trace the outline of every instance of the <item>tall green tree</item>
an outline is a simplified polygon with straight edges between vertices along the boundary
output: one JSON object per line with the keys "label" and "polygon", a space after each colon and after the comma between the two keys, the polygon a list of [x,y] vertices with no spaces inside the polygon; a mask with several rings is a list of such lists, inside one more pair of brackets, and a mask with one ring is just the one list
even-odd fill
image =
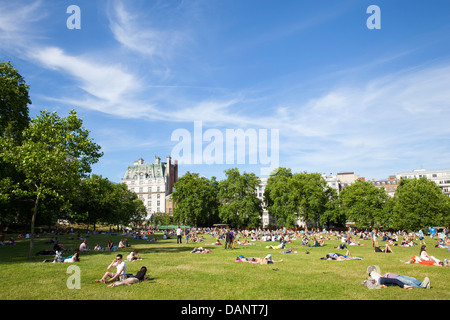
{"label": "tall green tree", "polygon": [[304,172],[293,174],[290,169],[283,168],[279,168],[269,177],[265,192],[265,200],[269,213],[273,215],[277,220],[277,224],[289,227],[294,227],[300,219],[306,222],[311,221],[318,225],[338,221],[337,216],[334,215],[334,202],[336,199],[336,192],[328,186],[325,180],[319,173],[310,173]]}
{"label": "tall green tree", "polygon": [[93,226],[95,231],[96,224],[121,224],[125,225],[142,221],[145,217],[147,213],[143,203],[134,192],[129,191],[125,185],[121,184],[116,184],[99,175],[94,174],[89,177],[82,179],[79,187],[74,195],[71,208],[72,215],[71,219],[73,222],[82,223]]}
{"label": "tall green tree", "polygon": [[354,222],[357,228],[369,228],[378,227],[384,220],[384,216],[386,212],[385,206],[388,201],[388,197],[384,189],[376,188],[372,183],[358,180],[353,184],[346,187],[342,190],[339,196],[340,210],[345,216],[347,220]]}
{"label": "tall green tree", "polygon": [[197,173],[193,173],[187,172],[175,183],[174,188],[175,190],[172,194],[172,198],[174,202],[175,206],[173,213],[174,221],[182,224],[205,225],[209,225],[218,222],[218,203],[217,199],[218,195],[217,182],[214,176],[211,180],[201,176]]}
{"label": "tall green tree", "polygon": [[[14,69],[10,62],[0,62],[0,138],[10,138],[12,144],[20,145],[22,140],[22,132],[29,124],[29,105],[31,101],[29,97],[29,88],[24,79],[15,68]],[[0,226],[17,220],[23,218],[25,212],[29,211],[31,203],[30,199],[23,197],[17,197],[12,190],[24,180],[24,176],[11,164],[4,161],[0,156]]]}
{"label": "tall green tree", "polygon": [[109,197],[110,200],[108,201],[110,205],[113,209],[111,215],[105,218],[102,222],[113,224],[119,224],[126,225],[132,223],[136,224],[141,222],[147,217],[147,212],[144,204],[142,200],[137,197],[136,193],[129,191],[126,185],[121,183],[119,184],[113,184],[113,188],[112,192]]}
{"label": "tall green tree", "polygon": [[303,173],[298,173],[293,176],[291,186],[293,192],[293,196],[298,207],[298,209],[304,221],[310,221],[318,225],[322,222],[326,222],[325,213],[329,208],[329,202],[333,199],[334,194],[332,190],[327,184],[324,178],[318,173],[313,173],[301,172]]}
{"label": "tall green tree", "polygon": [[4,161],[13,165],[17,171],[24,175],[25,179],[22,186],[18,186],[13,192],[20,194],[33,198],[33,208],[30,228],[31,232],[29,259],[31,259],[34,245],[34,232],[36,217],[39,211],[39,205],[48,195],[66,202],[79,184],[81,178],[86,177],[91,171],[91,167],[103,155],[100,151],[100,147],[89,136],[89,131],[82,127],[82,121],[72,109],[66,118],[61,118],[54,112],[50,113],[44,110],[36,118],[32,119],[30,124],[22,133],[22,143],[18,146],[12,137],[0,137],[0,156]]}
{"label": "tall green tree", "polygon": [[429,226],[445,226],[449,224],[450,220],[450,198],[444,194],[436,183],[424,177],[417,179],[401,179],[393,199],[392,210],[392,214],[395,228],[410,230],[417,230]]}
{"label": "tall green tree", "polygon": [[20,143],[22,136],[22,132],[29,124],[29,109],[28,105],[32,103],[29,96],[29,87],[23,78],[16,69],[14,69],[10,62],[0,62],[0,135],[12,137],[17,143]]}
{"label": "tall green tree", "polygon": [[235,168],[226,170],[226,179],[219,182],[219,199],[220,203],[219,212],[219,216],[222,221],[230,224],[236,227],[257,227],[261,225],[262,209],[262,202],[256,195],[257,186],[261,183],[259,179],[254,173],[245,173],[241,174],[237,168]]}
{"label": "tall green tree", "polygon": [[271,215],[277,220],[278,225],[289,227],[294,227],[299,217],[298,211],[298,206],[294,199],[291,187],[291,183],[293,175],[290,169],[280,167],[272,172],[268,179],[264,194],[265,203],[269,213]]}

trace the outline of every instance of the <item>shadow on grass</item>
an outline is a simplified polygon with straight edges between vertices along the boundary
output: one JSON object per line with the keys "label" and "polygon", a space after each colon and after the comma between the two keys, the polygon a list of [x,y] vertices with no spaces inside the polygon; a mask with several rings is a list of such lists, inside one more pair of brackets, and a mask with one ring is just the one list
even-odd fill
{"label": "shadow on grass", "polygon": [[[224,250],[224,245],[217,246],[209,245],[208,241],[196,243],[189,242],[187,245],[183,240],[182,244],[176,244],[176,238],[164,239],[161,234],[154,235],[150,236],[158,241],[150,241],[142,239],[135,239],[131,236],[116,234],[118,235],[106,234],[86,236],[87,243],[90,250],[86,252],[80,252],[80,258],[82,261],[84,257],[99,256],[106,256],[111,257],[120,253],[125,260],[128,254],[135,249],[138,249],[140,255],[156,253],[177,253],[190,252],[195,247],[205,247],[212,250]],[[83,241],[70,234],[54,236],[50,234],[34,240],[34,247],[32,259],[28,260],[28,254],[30,246],[30,239],[20,239],[16,240],[16,245],[12,246],[0,246],[0,265],[19,263],[35,263],[55,258],[53,254],[45,255],[38,254],[44,250],[53,251],[54,243],[49,243],[50,237],[56,237],[67,250],[63,252],[63,257],[67,257],[73,254]],[[111,239],[116,247],[121,239],[127,239],[131,247],[120,248],[116,251],[110,251],[102,250],[96,251],[92,249],[97,243],[104,247]],[[239,245],[236,249],[225,251],[230,251],[240,250]]]}

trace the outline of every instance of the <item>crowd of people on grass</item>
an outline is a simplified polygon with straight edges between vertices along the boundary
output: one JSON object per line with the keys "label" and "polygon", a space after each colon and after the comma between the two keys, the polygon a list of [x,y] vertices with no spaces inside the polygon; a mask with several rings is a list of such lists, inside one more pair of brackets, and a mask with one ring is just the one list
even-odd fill
{"label": "crowd of people on grass", "polygon": [[[162,231],[162,240],[168,240],[176,238],[178,244],[202,243],[202,246],[197,246],[189,253],[214,253],[204,245],[223,246],[227,250],[233,250],[238,246],[262,244],[267,250],[276,250],[280,253],[298,253],[292,247],[293,241],[300,240],[297,244],[306,250],[310,250],[315,247],[325,247],[327,241],[339,241],[338,245],[333,249],[346,250],[345,254],[337,252],[331,252],[321,259],[338,261],[353,260],[364,260],[360,257],[354,257],[350,251],[351,246],[372,246],[373,253],[393,254],[395,248],[406,247],[418,247],[418,253],[410,258],[406,263],[445,267],[450,266],[446,258],[441,259],[427,253],[427,243],[435,248],[446,249],[450,252],[450,240],[448,227],[438,233],[434,232],[428,235],[421,229],[416,232],[349,229],[345,230],[319,229],[315,228],[307,230],[292,230],[281,228],[273,230],[265,229],[232,229],[228,227],[200,228],[177,228]],[[111,236],[119,235],[119,230],[124,237],[115,243],[110,239],[103,247],[98,242],[92,249],[88,245],[89,237],[102,232],[88,232],[82,236],[80,233],[62,231],[54,232],[47,243],[53,247],[39,252],[38,255],[54,255],[54,259],[47,259],[43,262],[64,263],[80,262],[80,253],[91,251],[117,251],[131,247],[126,237],[130,236],[136,239],[151,241],[157,241],[156,234],[161,232],[158,228],[140,229],[111,230]],[[126,263],[142,260],[138,250],[134,249],[123,259],[122,254],[117,254],[115,259],[108,265],[106,274],[95,282],[107,283],[111,287],[134,284],[148,279],[147,269],[144,265],[136,275],[126,273]],[[430,281],[427,277],[422,281],[407,276],[390,273],[381,274],[375,267],[371,266],[367,279],[362,282],[368,287],[384,288],[390,286],[397,286],[405,289],[420,288],[430,288]],[[246,257],[239,255],[234,261],[239,262],[246,262],[264,264],[272,264],[284,260],[274,261],[270,253],[264,257]],[[67,249],[59,240],[57,236],[68,233],[80,240],[80,246],[74,249]],[[0,239],[0,245],[15,245],[15,238],[10,236],[8,240],[4,232]],[[206,244],[205,240],[206,234],[213,238],[215,242]],[[18,235],[16,239],[29,239],[29,235]],[[116,268],[115,273],[110,269]],[[35,237],[40,237],[38,232]]]}

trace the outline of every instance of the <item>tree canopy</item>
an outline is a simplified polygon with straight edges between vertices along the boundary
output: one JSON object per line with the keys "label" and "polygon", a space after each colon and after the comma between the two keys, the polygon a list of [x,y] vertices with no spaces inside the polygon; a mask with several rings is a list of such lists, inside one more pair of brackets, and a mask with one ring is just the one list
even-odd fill
{"label": "tree canopy", "polygon": [[450,222],[450,198],[444,194],[436,183],[424,177],[417,179],[401,179],[394,197],[392,207],[392,220],[394,223],[394,227],[415,230],[428,226],[448,226]]}
{"label": "tree canopy", "polygon": [[253,173],[245,173],[241,174],[237,168],[233,168],[225,171],[226,179],[219,182],[219,191],[218,196],[220,204],[219,211],[219,216],[222,222],[228,223],[238,228],[245,227],[259,227],[262,215],[262,202],[256,195],[257,186],[260,184],[260,179]]}
{"label": "tree canopy", "polygon": [[174,221],[183,224],[203,225],[212,224],[218,222],[218,203],[217,199],[218,195],[217,182],[213,176],[211,180],[201,176],[197,173],[192,173],[188,172],[179,179],[174,186],[175,191],[173,192],[172,197],[175,204],[175,208],[173,213]]}
{"label": "tree canopy", "polygon": [[381,222],[383,221],[383,217],[386,212],[385,209],[385,205],[388,201],[388,197],[384,189],[377,188],[371,183],[360,180],[356,180],[355,184],[343,188],[339,196],[340,209],[346,217],[346,219],[352,221],[359,228],[372,228],[381,226]]}
{"label": "tree canopy", "polygon": [[21,185],[16,185],[13,191],[15,194],[33,199],[33,213],[31,221],[31,241],[29,259],[32,254],[34,234],[34,227],[40,201],[45,201],[46,198],[51,197],[63,202],[67,208],[70,195],[79,185],[80,179],[86,177],[91,171],[91,166],[103,155],[100,151],[100,147],[89,138],[89,131],[82,127],[82,121],[73,109],[66,118],[59,117],[56,112],[48,112],[44,109],[36,118],[32,119],[30,123],[22,132],[22,142],[18,145],[12,137],[5,136],[0,139],[1,157],[4,161],[14,166],[17,171],[23,174],[25,178]]}

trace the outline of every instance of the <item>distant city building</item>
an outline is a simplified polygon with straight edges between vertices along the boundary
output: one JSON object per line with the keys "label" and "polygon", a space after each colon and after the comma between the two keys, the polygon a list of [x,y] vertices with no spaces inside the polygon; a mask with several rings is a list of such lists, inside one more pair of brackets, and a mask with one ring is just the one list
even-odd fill
{"label": "distant city building", "polygon": [[365,180],[365,178],[362,178],[358,175],[354,174],[354,172],[342,172],[344,173],[339,173],[336,175],[331,174],[327,175],[326,174],[322,174],[323,179],[325,180],[328,186],[329,187],[336,190],[337,194],[339,195],[341,190],[345,187],[353,184],[358,180]]}
{"label": "distant city building", "polygon": [[136,161],[132,165],[128,167],[121,182],[127,185],[128,190],[135,192],[145,205],[147,212],[147,221],[155,212],[169,212],[173,211],[173,207],[170,206],[171,202],[167,198],[173,191],[174,185],[178,180],[178,163],[176,159],[172,165],[171,157],[167,156],[167,162],[161,162],[160,158],[155,156],[155,163],[144,163],[144,160],[141,158]]}
{"label": "distant city building", "polygon": [[173,216],[173,212],[175,208],[175,206],[172,197],[172,193],[168,195],[167,195],[165,199],[166,204],[165,205],[165,213],[169,215],[169,216]]}
{"label": "distant city building", "polygon": [[403,179],[411,179],[420,178],[424,177],[434,182],[438,185],[442,192],[448,196],[450,196],[450,170],[434,170],[418,169],[412,170],[414,171],[402,172],[395,175],[398,180]]}
{"label": "distant city building", "polygon": [[353,174],[355,173],[353,172],[346,172],[342,173],[338,173],[337,176],[337,180],[339,184],[339,191],[341,191],[344,187],[349,186],[353,184],[358,180],[360,180],[360,179],[364,181],[365,179],[360,177],[360,175]]}
{"label": "distant city building", "polygon": [[393,197],[398,186],[398,180],[395,176],[391,176],[387,179],[379,180],[372,179],[371,183],[376,187],[382,189],[384,189],[387,195],[391,197]]}
{"label": "distant city building", "polygon": [[328,187],[333,189],[336,190],[337,194],[339,194],[340,189],[339,185],[339,181],[337,175],[333,175],[330,173],[329,175],[323,174],[322,173],[322,177],[326,182]]}
{"label": "distant city building", "polygon": [[270,226],[276,226],[276,222],[274,218],[270,215],[267,208],[265,204],[264,194],[266,186],[268,181],[268,177],[261,177],[263,178],[259,178],[261,182],[257,187],[256,194],[257,198],[261,200],[262,202],[263,211],[262,220],[262,224],[263,228],[266,228]]}

